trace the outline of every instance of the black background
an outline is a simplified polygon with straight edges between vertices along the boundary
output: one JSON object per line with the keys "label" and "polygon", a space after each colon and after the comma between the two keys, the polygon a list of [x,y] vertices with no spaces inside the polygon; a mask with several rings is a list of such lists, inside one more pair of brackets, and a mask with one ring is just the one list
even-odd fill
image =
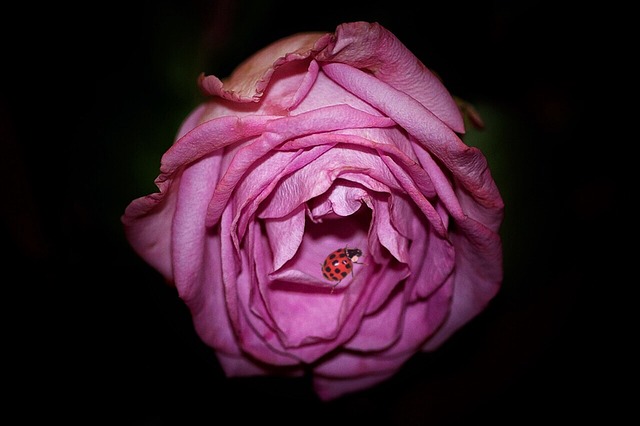
{"label": "black background", "polygon": [[[611,6],[565,8],[548,1],[437,2],[379,1],[308,3],[279,0],[163,1],[119,2],[98,5],[16,4],[5,9],[0,120],[3,180],[2,223],[4,277],[5,383],[10,394],[8,404],[22,420],[47,419],[79,424],[182,425],[262,421],[291,424],[375,423],[393,425],[538,424],[542,422],[612,421],[626,407],[622,384],[630,379],[621,331],[630,281],[618,269],[627,250],[619,241],[633,225],[621,200],[621,162],[632,157],[628,138],[634,127],[621,117],[632,97],[625,94],[627,11]],[[339,23],[358,20],[377,21],[390,30],[443,79],[451,92],[477,105],[488,126],[468,139],[484,150],[507,205],[504,225],[505,277],[503,288],[489,308],[434,353],[416,355],[393,379],[373,388],[325,404],[317,400],[306,379],[258,378],[226,379],[211,351],[195,336],[187,309],[155,271],[133,254],[123,237],[119,218],[130,200],[154,191],[160,156],[171,143],[182,118],[202,99],[195,84],[200,71],[225,77],[243,58],[276,39],[302,30],[333,31]]]}

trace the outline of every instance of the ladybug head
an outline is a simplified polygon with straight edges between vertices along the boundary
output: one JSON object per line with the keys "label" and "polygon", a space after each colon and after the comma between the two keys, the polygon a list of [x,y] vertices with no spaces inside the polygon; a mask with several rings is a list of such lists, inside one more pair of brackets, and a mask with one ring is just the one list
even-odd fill
{"label": "ladybug head", "polygon": [[361,257],[363,253],[362,252],[360,249],[356,248],[352,249],[345,249],[347,257],[351,259],[353,262],[357,261],[359,257]]}

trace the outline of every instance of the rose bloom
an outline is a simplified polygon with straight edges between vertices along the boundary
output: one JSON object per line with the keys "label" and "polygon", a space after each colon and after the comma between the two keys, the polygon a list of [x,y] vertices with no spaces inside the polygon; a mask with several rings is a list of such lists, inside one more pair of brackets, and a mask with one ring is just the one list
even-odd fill
{"label": "rose bloom", "polygon": [[[390,378],[413,354],[436,349],[457,330],[484,309],[502,283],[502,248],[498,231],[503,219],[503,202],[482,152],[463,143],[464,121],[458,105],[436,75],[424,66],[393,34],[377,23],[355,22],[338,25],[335,33],[303,32],[277,41],[249,57],[226,79],[201,75],[198,83],[208,99],[185,118],[172,146],[163,155],[156,184],[160,191],[131,201],[122,218],[126,235],[133,249],[173,285],[191,313],[199,337],[213,349],[224,371],[230,377],[272,374],[311,375],[315,392],[323,401],[366,388]],[[323,276],[325,258],[333,252],[346,253],[350,256],[338,268],[336,281]]]}

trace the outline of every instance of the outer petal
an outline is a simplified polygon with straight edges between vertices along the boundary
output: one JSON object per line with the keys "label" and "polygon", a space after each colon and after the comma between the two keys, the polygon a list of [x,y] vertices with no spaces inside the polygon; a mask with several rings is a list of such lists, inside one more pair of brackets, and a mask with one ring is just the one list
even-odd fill
{"label": "outer petal", "polygon": [[[444,284],[456,268],[456,250],[449,237],[443,238],[435,233],[429,231],[429,227],[422,218],[414,214],[411,224],[413,238],[410,253],[411,258],[410,262],[412,275],[409,279],[409,283],[412,287],[412,293],[408,301],[413,302],[427,298]],[[444,217],[443,209],[439,203],[436,208]],[[425,253],[430,254],[425,257]]]}
{"label": "outer petal", "polygon": [[193,298],[192,294],[194,285],[212,285],[206,279],[217,281],[220,275],[203,277],[203,272],[214,268],[219,274],[220,270],[219,256],[212,258],[205,255],[207,239],[219,239],[214,235],[210,235],[205,232],[204,219],[209,199],[213,191],[212,185],[203,185],[202,182],[210,182],[216,180],[221,159],[220,152],[185,169],[177,189],[178,197],[171,227],[172,259],[175,283],[180,294],[188,304]]}
{"label": "outer petal", "polygon": [[211,119],[199,125],[178,139],[164,155],[161,161],[161,176],[169,176],[178,169],[207,155],[237,142],[260,135],[265,129],[268,122],[279,117],[271,116],[250,116],[244,117],[227,116]]}
{"label": "outer petal", "polygon": [[[216,351],[218,355],[228,356],[232,358],[237,359],[244,356],[237,344],[232,325],[228,314],[222,277],[222,258],[220,236],[216,234],[207,234],[201,256],[195,257],[201,264],[201,269],[190,278],[186,276],[184,281],[177,281],[177,286],[179,293],[189,308],[192,316],[195,329],[202,340]],[[186,256],[190,250],[186,250],[182,256]],[[189,264],[193,264],[192,260]]]}
{"label": "outer petal", "polygon": [[121,219],[123,224],[126,237],[135,252],[154,268],[160,272],[167,282],[173,282],[173,276],[171,252],[171,225],[176,206],[177,192],[171,190],[170,180],[163,182],[157,182],[161,192],[136,199],[128,205]]}
{"label": "outer petal", "polygon": [[267,87],[274,72],[277,68],[291,61],[298,61],[310,57],[313,52],[318,50],[315,46],[318,40],[326,37],[326,33],[309,33],[294,34],[273,43],[251,56],[236,68],[230,77],[223,82],[215,76],[200,76],[199,82],[204,92],[238,102],[258,102]]}
{"label": "outer petal", "polygon": [[[123,224],[126,237],[134,250],[147,262],[161,273],[167,281],[173,282],[173,275],[171,255],[171,233],[169,232],[176,205],[177,193],[172,190],[172,181],[180,178],[162,175],[157,178],[155,182],[161,192],[138,198],[128,205],[121,219]],[[178,132],[178,138],[194,128],[200,121],[205,110],[205,105],[201,105],[188,115],[182,124]]]}
{"label": "outer petal", "polygon": [[452,234],[451,239],[456,249],[456,263],[454,293],[452,299],[451,312],[441,330],[424,346],[424,350],[433,350],[440,346],[445,340],[459,328],[484,309],[497,292],[503,277],[502,262],[502,250],[501,241],[498,235],[475,221],[467,218],[456,222],[460,230]]}
{"label": "outer petal", "polygon": [[399,41],[396,36],[377,23],[360,22],[344,23],[336,28],[335,36],[331,38],[327,47],[317,54],[316,59],[320,61],[344,63],[353,67],[369,71],[379,80],[402,92],[406,93],[415,99],[451,128],[460,133],[464,132],[464,124],[457,105],[454,99],[436,75],[427,69],[420,60]]}

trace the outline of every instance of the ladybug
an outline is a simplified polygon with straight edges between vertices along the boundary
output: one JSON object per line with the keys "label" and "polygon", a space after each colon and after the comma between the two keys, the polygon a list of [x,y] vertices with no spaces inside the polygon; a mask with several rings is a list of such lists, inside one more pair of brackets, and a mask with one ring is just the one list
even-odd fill
{"label": "ladybug", "polygon": [[353,277],[353,264],[361,264],[357,261],[363,254],[359,248],[349,249],[345,247],[335,250],[326,257],[322,265],[322,273],[325,278],[332,281],[337,281],[333,288],[339,284],[341,280],[345,278],[351,271]]}

